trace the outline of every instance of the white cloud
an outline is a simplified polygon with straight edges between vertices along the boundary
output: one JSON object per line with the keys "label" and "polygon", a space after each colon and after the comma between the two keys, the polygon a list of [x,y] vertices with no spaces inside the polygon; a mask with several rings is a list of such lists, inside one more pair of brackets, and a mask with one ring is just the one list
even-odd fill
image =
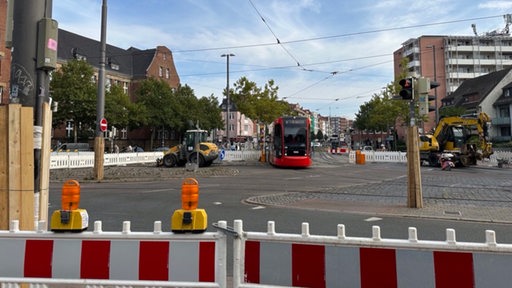
{"label": "white cloud", "polygon": [[[226,60],[219,55],[230,52],[237,55],[231,58],[231,84],[243,75],[262,86],[270,79],[275,79],[281,97],[292,96],[305,108],[323,113],[337,111],[346,115],[352,115],[358,111],[358,107],[393,79],[392,53],[399,48],[404,41],[424,35],[472,35],[471,24],[475,23],[482,33],[504,26],[502,16],[512,5],[512,1],[461,1],[443,0],[421,1],[386,0],[382,1],[366,0],[351,1],[327,0],[251,0],[276,36],[269,29],[252,6],[250,0],[144,0],[125,0],[121,1],[108,1],[107,40],[110,44],[123,48],[132,46],[142,49],[153,48],[158,45],[165,45],[174,52],[174,59],[183,84],[187,84],[193,88],[198,96],[216,95],[220,98],[226,83]],[[90,38],[99,39],[101,18],[101,0],[53,0],[54,17],[59,23],[59,27]],[[335,71],[340,73],[330,78],[328,73]],[[276,46],[276,37],[283,43]],[[303,71],[302,68],[313,69],[313,72]],[[297,67],[295,61],[299,62],[304,67]],[[227,47],[218,51],[211,48]],[[370,57],[377,55],[390,55],[381,57]],[[337,97],[344,100],[334,101]],[[415,27],[402,29],[398,27]]]}

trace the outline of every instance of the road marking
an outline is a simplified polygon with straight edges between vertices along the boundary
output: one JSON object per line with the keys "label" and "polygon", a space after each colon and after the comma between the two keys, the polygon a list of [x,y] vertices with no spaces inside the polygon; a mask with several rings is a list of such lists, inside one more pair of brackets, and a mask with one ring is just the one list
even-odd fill
{"label": "road marking", "polygon": [[371,217],[366,219],[363,221],[369,222],[373,222],[383,220],[382,218],[376,217]]}
{"label": "road marking", "polygon": [[211,204],[216,205],[222,205],[222,202],[214,202]]}
{"label": "road marking", "polygon": [[252,210],[266,209],[265,208],[265,206],[256,206],[251,208],[253,209]]}

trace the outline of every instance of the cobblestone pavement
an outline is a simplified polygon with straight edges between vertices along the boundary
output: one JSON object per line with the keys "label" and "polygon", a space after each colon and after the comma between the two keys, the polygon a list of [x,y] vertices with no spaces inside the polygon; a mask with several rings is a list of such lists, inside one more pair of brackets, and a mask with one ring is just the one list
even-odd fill
{"label": "cobblestone pavement", "polygon": [[[476,167],[455,169],[451,171],[443,171],[438,168],[422,167],[421,172],[423,208],[407,208],[407,196],[403,193],[408,181],[405,175],[390,179],[352,186],[325,189],[316,193],[294,192],[248,198],[248,202],[261,205],[272,205],[310,209],[370,214],[376,216],[389,215],[400,216],[421,217],[460,220],[485,221],[503,223],[512,223],[512,169],[501,169],[484,165]],[[365,165],[381,165],[377,163],[368,163]]]}

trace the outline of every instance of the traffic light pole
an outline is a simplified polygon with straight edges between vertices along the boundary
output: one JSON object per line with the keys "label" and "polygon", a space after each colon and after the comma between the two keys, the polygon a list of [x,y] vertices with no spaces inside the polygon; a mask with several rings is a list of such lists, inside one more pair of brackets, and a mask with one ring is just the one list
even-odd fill
{"label": "traffic light pole", "polygon": [[408,185],[407,183],[408,205],[409,208],[422,208],[423,206],[420,163],[418,127],[416,126],[415,119],[415,107],[419,97],[418,88],[419,81],[416,78],[412,77],[399,80],[399,85],[402,87],[399,94],[403,100],[409,101],[409,110],[410,122],[407,131],[407,137],[406,141],[407,151],[407,163]]}

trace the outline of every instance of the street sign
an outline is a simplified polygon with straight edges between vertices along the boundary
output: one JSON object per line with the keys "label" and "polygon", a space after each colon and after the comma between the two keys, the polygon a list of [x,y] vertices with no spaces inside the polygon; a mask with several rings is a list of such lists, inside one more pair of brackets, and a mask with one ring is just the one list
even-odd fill
{"label": "street sign", "polygon": [[101,132],[106,132],[107,130],[107,120],[104,118],[103,117],[100,121],[100,128]]}

